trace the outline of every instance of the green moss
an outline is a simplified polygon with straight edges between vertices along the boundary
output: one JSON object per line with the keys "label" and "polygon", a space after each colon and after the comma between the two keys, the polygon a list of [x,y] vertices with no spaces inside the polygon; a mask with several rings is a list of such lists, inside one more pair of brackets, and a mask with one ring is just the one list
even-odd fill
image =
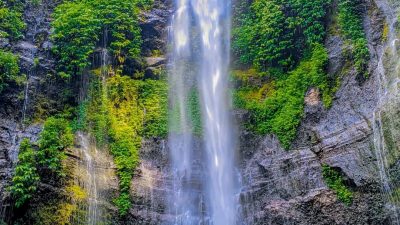
{"label": "green moss", "polygon": [[389,36],[389,30],[390,30],[389,26],[385,20],[382,34],[382,41],[385,42],[388,40]]}
{"label": "green moss", "polygon": [[353,194],[351,190],[345,185],[343,178],[338,171],[335,170],[327,165],[323,165],[322,167],[322,171],[323,177],[328,187],[333,190],[336,194],[339,200],[346,204],[347,205],[351,205],[353,201]]}
{"label": "green moss", "polygon": [[36,159],[36,155],[31,143],[30,143],[29,139],[23,139],[20,145],[19,150],[18,160],[12,181],[12,185],[10,186],[9,190],[12,196],[15,201],[15,206],[18,208],[22,206],[32,198],[36,191],[38,183],[40,179],[36,166],[37,166]]}

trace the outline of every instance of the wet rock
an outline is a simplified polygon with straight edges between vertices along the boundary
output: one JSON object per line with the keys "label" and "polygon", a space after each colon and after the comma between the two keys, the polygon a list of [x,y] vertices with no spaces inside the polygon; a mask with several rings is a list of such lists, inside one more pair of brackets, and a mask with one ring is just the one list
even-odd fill
{"label": "wet rock", "polygon": [[164,57],[147,57],[145,58],[146,64],[150,67],[155,67],[159,66],[167,64],[166,63],[166,58]]}
{"label": "wet rock", "polygon": [[340,73],[345,63],[345,59],[343,55],[343,41],[341,37],[339,36],[329,36],[326,41],[325,45],[327,49],[329,58],[328,74],[333,75]]}
{"label": "wet rock", "polygon": [[142,12],[140,26],[142,30],[142,40],[143,38],[142,52],[144,55],[149,56],[153,55],[154,51],[158,51],[165,52],[166,44],[167,37],[168,33],[167,29],[170,16],[172,13],[172,8],[169,1],[163,0],[159,0],[154,3],[155,7],[148,11]]}
{"label": "wet rock", "polygon": [[6,48],[10,46],[9,39],[5,38],[0,38],[0,48]]}

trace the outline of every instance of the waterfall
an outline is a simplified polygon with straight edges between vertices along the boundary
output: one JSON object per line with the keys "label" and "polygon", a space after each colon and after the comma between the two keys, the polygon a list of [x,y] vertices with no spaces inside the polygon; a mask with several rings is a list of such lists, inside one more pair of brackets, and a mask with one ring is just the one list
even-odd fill
{"label": "waterfall", "polygon": [[379,1],[378,4],[384,11],[387,16],[387,21],[389,32],[387,43],[381,54],[377,69],[379,89],[378,94],[378,103],[377,108],[374,114],[373,122],[374,146],[383,192],[387,202],[387,207],[391,217],[391,223],[394,225],[400,225],[400,207],[399,184],[400,180],[395,180],[396,172],[400,167],[400,133],[398,129],[400,122],[399,108],[400,102],[400,95],[399,90],[400,86],[400,71],[399,42],[400,32],[397,23],[398,10],[395,6],[391,5],[385,1]]}
{"label": "waterfall", "polygon": [[[235,151],[232,122],[229,111],[228,70],[229,66],[230,32],[230,0],[175,0],[176,11],[172,18],[171,37],[172,46],[169,78],[170,82],[170,95],[172,118],[170,124],[170,132],[169,143],[171,151],[172,170],[174,175],[174,192],[171,202],[173,206],[170,210],[176,217],[174,224],[199,224],[232,225],[236,223],[236,210],[237,206],[235,195],[238,191],[236,181],[234,161]],[[192,101],[190,96],[193,91],[199,92],[199,104],[201,109],[202,133],[201,137],[196,137],[194,130],[194,121],[190,106]],[[195,149],[195,140],[202,138],[203,143],[199,149]]]}

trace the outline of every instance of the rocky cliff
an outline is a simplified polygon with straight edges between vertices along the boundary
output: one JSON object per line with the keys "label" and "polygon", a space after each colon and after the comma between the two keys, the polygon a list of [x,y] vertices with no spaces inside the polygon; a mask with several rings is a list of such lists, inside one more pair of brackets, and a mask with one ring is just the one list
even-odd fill
{"label": "rocky cliff", "polygon": [[[364,225],[390,224],[390,215],[395,209],[388,209],[381,187],[373,129],[375,121],[374,114],[379,103],[380,73],[377,66],[384,55],[385,43],[382,39],[384,27],[388,20],[388,9],[387,2],[382,0],[366,0],[364,4],[364,26],[367,36],[371,59],[369,66],[370,76],[366,79],[357,75],[356,70],[349,65],[344,54],[347,46],[339,35],[329,34],[325,44],[329,54],[329,75],[334,76],[339,75],[341,80],[339,88],[335,95],[332,107],[328,109],[324,108],[317,89],[311,88],[305,99],[305,116],[298,131],[297,138],[289,150],[284,150],[273,135],[261,136],[246,130],[243,125],[248,116],[246,111],[238,110],[234,112],[239,125],[240,144],[238,148],[239,167],[242,180],[242,190],[237,196],[241,204],[239,211],[243,214],[242,224],[289,225],[330,225],[335,224]],[[59,95],[67,83],[54,77],[55,63],[50,49],[52,44],[49,38],[51,14],[58,1],[45,0],[39,5],[27,3],[23,17],[28,28],[23,39],[17,42],[1,39],[1,46],[6,46],[21,57],[21,69],[28,79],[25,86],[11,86],[0,95],[0,209],[2,218],[9,218],[12,211],[6,189],[12,176],[13,166],[17,159],[19,142],[26,136],[32,141],[36,141],[42,128],[40,119],[63,107],[63,104],[78,101],[71,95]],[[162,224],[175,219],[167,210],[166,198],[173,190],[172,176],[168,161],[169,153],[167,140],[154,138],[143,141],[140,153],[141,160],[132,182],[131,194],[134,200],[133,205],[125,219],[110,219],[114,224]],[[154,76],[153,70],[166,65],[164,56],[150,57],[155,50],[165,53],[168,23],[172,7],[170,1],[157,1],[154,8],[142,15],[140,24],[144,41],[143,52],[147,62],[146,77]],[[327,185],[323,175],[323,165],[327,165],[342,176],[346,187],[354,194],[352,204],[346,204],[339,200],[334,191]],[[76,152],[69,155],[71,161],[77,163],[82,157]],[[112,186],[109,191],[111,196],[117,192],[114,176]],[[112,215],[116,216],[116,210],[110,203],[106,208]],[[44,190],[53,190],[43,183],[42,198],[46,199]],[[19,98],[21,95],[30,97]]]}

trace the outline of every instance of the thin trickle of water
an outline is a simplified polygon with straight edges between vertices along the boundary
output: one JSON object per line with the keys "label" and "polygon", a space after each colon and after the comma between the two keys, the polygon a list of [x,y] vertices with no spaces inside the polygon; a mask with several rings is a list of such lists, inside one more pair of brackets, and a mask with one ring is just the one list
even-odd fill
{"label": "thin trickle of water", "polygon": [[386,206],[391,217],[391,223],[394,225],[400,225],[400,197],[398,191],[398,185],[400,181],[394,177],[393,171],[397,170],[400,165],[400,142],[398,141],[400,137],[400,133],[397,126],[400,124],[399,108],[400,102],[399,82],[400,78],[400,62],[398,42],[400,32],[396,27],[398,10],[396,6],[392,5],[385,1],[377,1],[387,16],[387,22],[389,25],[389,33],[387,43],[381,54],[377,69],[379,89],[378,92],[378,103],[373,120],[374,148],[376,153],[379,175],[381,179],[382,189],[387,202]]}
{"label": "thin trickle of water", "polygon": [[[170,211],[175,217],[174,224],[179,225],[201,224],[228,225],[236,224],[236,214],[238,206],[235,195],[238,191],[234,166],[235,144],[232,123],[229,112],[228,77],[230,38],[230,0],[175,0],[176,10],[173,16],[170,32],[171,36],[171,67],[169,72],[171,113],[169,145],[172,162],[171,169],[174,175],[173,180],[173,195],[170,201]],[[190,95],[194,92],[199,92],[200,106],[202,113],[201,119],[203,126],[202,138],[195,134],[193,126],[195,118],[190,113]],[[195,144],[198,139],[203,139],[204,145],[200,146]]]}
{"label": "thin trickle of water", "polygon": [[97,183],[96,179],[97,179],[96,173],[95,162],[92,155],[97,155],[97,148],[90,144],[90,140],[88,136],[78,131],[77,137],[78,135],[78,140],[80,144],[80,148],[81,154],[83,158],[81,163],[86,167],[86,174],[84,175],[85,179],[82,179],[83,187],[87,194],[88,203],[87,214],[87,225],[97,225],[99,222],[99,209],[98,205],[99,201],[98,198],[99,198],[98,194]]}

